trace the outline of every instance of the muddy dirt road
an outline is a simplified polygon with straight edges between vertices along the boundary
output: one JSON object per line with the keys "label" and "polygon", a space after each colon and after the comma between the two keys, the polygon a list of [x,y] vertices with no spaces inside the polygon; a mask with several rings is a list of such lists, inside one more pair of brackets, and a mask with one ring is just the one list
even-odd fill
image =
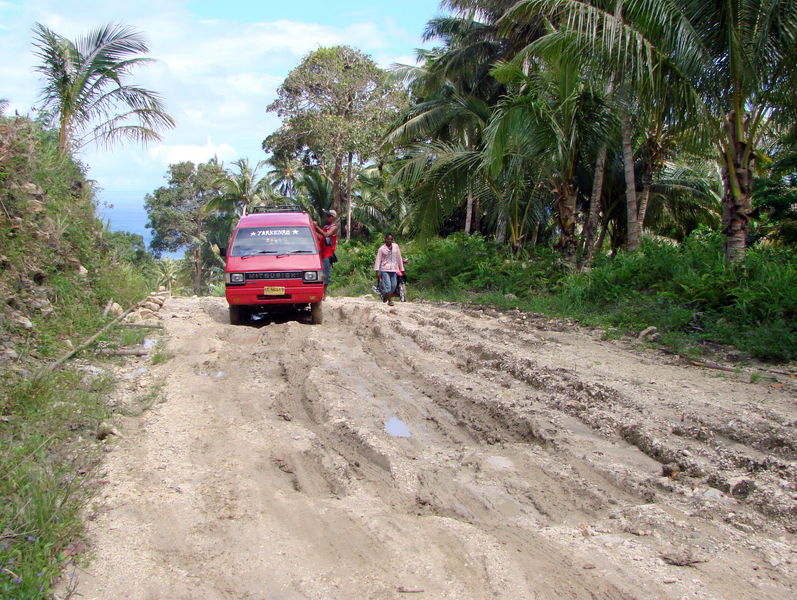
{"label": "muddy dirt road", "polygon": [[329,299],[322,327],[287,321],[240,328],[228,324],[224,298],[174,298],[161,311],[174,358],[153,369],[164,378],[163,400],[139,419],[127,421],[97,477],[104,480],[88,520],[93,560],[79,578],[78,597],[90,599],[457,599],[784,599],[797,597],[797,406],[795,381],[749,383],[749,376],[690,367],[658,352],[600,339],[600,333],[566,327],[545,318],[417,304],[390,307],[369,299]]}

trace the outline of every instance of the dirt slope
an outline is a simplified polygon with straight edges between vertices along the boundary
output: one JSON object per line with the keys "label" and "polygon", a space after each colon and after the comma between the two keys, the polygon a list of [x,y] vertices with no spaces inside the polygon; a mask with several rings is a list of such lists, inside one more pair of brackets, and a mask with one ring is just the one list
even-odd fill
{"label": "dirt slope", "polygon": [[[76,590],[85,599],[391,599],[409,597],[436,599],[665,599],[674,598],[783,599],[797,597],[797,449],[795,385],[750,384],[737,375],[684,366],[652,350],[634,349],[545,319],[415,304],[390,307],[365,298],[327,300],[323,327],[284,321],[245,328],[228,325],[224,299],[171,299],[162,310],[174,358],[158,368],[165,379],[165,401],[149,411],[108,456],[101,490],[89,526],[94,557]],[[674,476],[662,476],[664,464]]]}

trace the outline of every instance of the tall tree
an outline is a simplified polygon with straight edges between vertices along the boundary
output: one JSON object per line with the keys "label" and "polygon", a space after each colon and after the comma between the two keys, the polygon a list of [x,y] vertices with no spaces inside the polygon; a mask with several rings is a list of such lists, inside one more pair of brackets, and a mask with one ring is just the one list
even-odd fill
{"label": "tall tree", "polygon": [[215,159],[198,165],[188,161],[170,165],[168,171],[168,185],[159,188],[146,196],[145,205],[149,218],[146,228],[153,229],[153,238],[150,245],[154,252],[173,251],[183,248],[189,249],[193,266],[192,280],[194,293],[198,295],[202,292],[203,270],[202,249],[209,244],[208,233],[213,230],[212,223],[217,217],[204,209],[207,203],[223,195],[218,183],[224,176],[223,168]]}
{"label": "tall tree", "polygon": [[506,19],[532,22],[546,17],[564,25],[562,33],[584,52],[593,55],[600,53],[601,58],[624,70],[625,76],[642,83],[649,74],[665,69],[674,75],[668,84],[678,93],[681,114],[699,120],[707,132],[723,175],[723,230],[726,236],[726,256],[732,261],[744,257],[750,220],[753,175],[762,138],[770,127],[783,124],[795,114],[785,108],[795,103],[794,96],[784,97],[783,89],[794,89],[797,82],[797,3],[792,0],[733,0],[712,2],[704,0],[521,0],[506,15]]}
{"label": "tall tree", "polygon": [[329,48],[321,48],[307,55],[297,67],[292,70],[278,90],[278,98],[267,108],[283,118],[283,126],[263,141],[263,148],[282,160],[288,157],[299,158],[305,165],[318,169],[332,184],[335,208],[340,215],[343,203],[351,199],[351,185],[364,164],[376,154],[381,135],[404,98],[404,94],[368,56],[348,46],[338,46]]}
{"label": "tall tree", "polygon": [[149,51],[141,33],[131,28],[117,24],[105,25],[72,42],[39,23],[34,26],[34,44],[40,63],[35,69],[44,76],[45,85],[41,93],[42,108],[52,111],[59,130],[59,149],[61,153],[71,150],[78,150],[95,141],[108,147],[122,140],[144,143],[161,139],[158,131],[174,127],[174,121],[166,112],[159,94],[126,81],[135,68],[151,63],[153,59],[141,56]]}

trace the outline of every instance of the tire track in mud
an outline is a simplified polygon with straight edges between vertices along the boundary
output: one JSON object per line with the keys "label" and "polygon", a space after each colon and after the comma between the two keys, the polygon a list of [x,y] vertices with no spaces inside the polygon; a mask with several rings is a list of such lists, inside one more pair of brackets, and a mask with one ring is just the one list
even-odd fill
{"label": "tire track in mud", "polygon": [[[740,477],[754,478],[754,497],[746,498],[768,517],[777,517],[791,533],[797,531],[797,497],[784,494],[784,490],[797,491],[797,466],[793,449],[797,439],[797,430],[787,413],[764,409],[750,410],[751,403],[734,409],[729,418],[723,411],[700,412],[688,403],[680,405],[680,419],[666,428],[660,426],[673,420],[673,410],[661,411],[655,403],[641,403],[605,385],[582,381],[573,370],[541,366],[527,355],[535,349],[505,342],[510,339],[505,330],[496,337],[494,327],[483,331],[482,335],[505,340],[488,346],[483,343],[452,343],[452,334],[466,339],[471,333],[452,319],[417,318],[414,314],[410,317],[422,327],[408,327],[402,323],[396,325],[396,331],[413,339],[420,348],[450,354],[465,371],[476,371],[507,386],[504,378],[510,377],[530,388],[526,401],[514,404],[508,409],[517,415],[534,402],[541,401],[556,410],[577,418],[590,428],[609,437],[620,437],[663,465],[671,465],[681,472],[697,478],[707,478],[708,485],[729,493]],[[447,333],[442,335],[429,332],[429,324]]]}
{"label": "tire track in mud", "polygon": [[[229,326],[223,299],[172,299],[165,314],[175,359],[161,368],[167,377],[166,401],[146,422],[139,440],[111,455],[110,478],[124,481],[107,495],[108,513],[99,522],[119,533],[96,530],[97,572],[115,583],[79,588],[86,598],[117,598],[116,590],[133,590],[132,598],[402,598],[402,590],[424,590],[416,597],[461,600],[497,597],[525,599],[787,598],[797,585],[793,527],[795,493],[793,432],[797,411],[787,389],[760,399],[746,393],[758,390],[630,351],[544,318],[438,306],[405,304],[390,308],[370,300],[333,298],[326,302],[323,327],[283,319],[250,327]],[[740,475],[754,483],[744,497],[709,490],[735,486]],[[409,429],[409,437],[395,437],[385,427],[397,418]],[[661,477],[664,463],[678,470],[672,477]]]}

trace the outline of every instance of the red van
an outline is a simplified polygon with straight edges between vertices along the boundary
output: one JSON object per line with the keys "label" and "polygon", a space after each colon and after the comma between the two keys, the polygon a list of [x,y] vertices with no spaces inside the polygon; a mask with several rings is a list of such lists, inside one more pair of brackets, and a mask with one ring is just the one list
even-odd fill
{"label": "red van", "polygon": [[310,216],[298,206],[281,206],[277,207],[254,207],[252,212],[241,217],[230,238],[229,247],[220,249],[226,259],[225,276],[225,295],[228,302],[230,323],[236,325],[247,323],[253,312],[270,309],[297,310],[309,310],[313,324],[320,324],[322,320],[321,302],[324,295],[322,262],[320,258],[318,241]]}

